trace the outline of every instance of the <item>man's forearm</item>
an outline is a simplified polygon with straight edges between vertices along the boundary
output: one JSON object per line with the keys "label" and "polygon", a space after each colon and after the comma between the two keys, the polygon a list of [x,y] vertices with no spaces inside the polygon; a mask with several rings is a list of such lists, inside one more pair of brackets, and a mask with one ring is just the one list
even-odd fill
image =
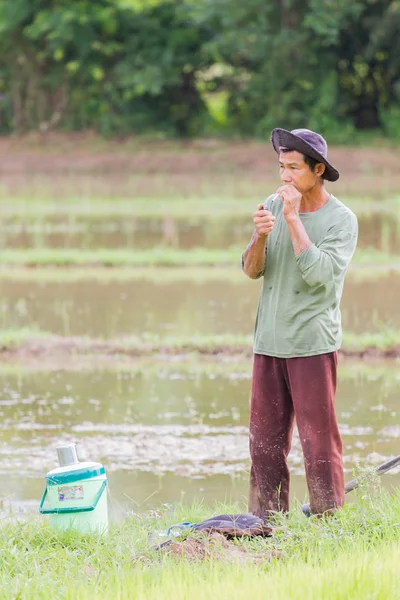
{"label": "man's forearm", "polygon": [[286,219],[290,237],[293,245],[294,251],[295,256],[299,255],[305,250],[312,245],[312,243],[302,222],[299,216],[297,216]]}
{"label": "man's forearm", "polygon": [[243,259],[243,271],[248,277],[254,279],[258,278],[264,269],[266,256],[266,236],[259,236],[256,230],[255,230],[248,246],[243,254],[242,261]]}

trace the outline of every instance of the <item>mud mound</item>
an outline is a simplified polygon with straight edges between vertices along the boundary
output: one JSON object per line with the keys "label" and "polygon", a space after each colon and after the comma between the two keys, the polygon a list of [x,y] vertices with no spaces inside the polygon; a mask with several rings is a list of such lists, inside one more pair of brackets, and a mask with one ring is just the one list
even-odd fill
{"label": "mud mound", "polygon": [[232,563],[242,563],[247,561],[258,563],[266,562],[279,557],[279,552],[272,550],[267,553],[257,554],[251,553],[243,546],[229,541],[221,534],[215,532],[209,534],[201,533],[188,537],[186,540],[169,544],[162,548],[162,552],[177,559],[184,559],[195,562],[200,561],[209,560],[210,558]]}

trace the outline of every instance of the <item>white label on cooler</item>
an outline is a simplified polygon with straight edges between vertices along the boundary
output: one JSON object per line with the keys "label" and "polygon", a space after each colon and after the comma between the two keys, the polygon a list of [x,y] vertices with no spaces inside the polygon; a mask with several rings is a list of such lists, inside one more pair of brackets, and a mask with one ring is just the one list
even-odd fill
{"label": "white label on cooler", "polygon": [[64,486],[62,487],[58,487],[58,495],[59,501],[75,500],[84,498],[83,486]]}

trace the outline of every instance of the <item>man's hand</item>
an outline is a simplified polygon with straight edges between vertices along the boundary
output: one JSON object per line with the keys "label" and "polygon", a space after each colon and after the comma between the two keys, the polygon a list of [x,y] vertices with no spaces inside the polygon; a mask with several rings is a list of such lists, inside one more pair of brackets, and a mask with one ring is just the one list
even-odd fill
{"label": "man's hand", "polygon": [[279,195],[283,202],[283,212],[285,220],[298,217],[302,195],[295,186],[290,184],[287,184],[280,187],[277,191]]}
{"label": "man's hand", "polygon": [[274,226],[275,218],[270,211],[263,209],[263,204],[259,204],[258,209],[253,215],[253,219],[256,230],[259,237],[266,239],[271,232]]}

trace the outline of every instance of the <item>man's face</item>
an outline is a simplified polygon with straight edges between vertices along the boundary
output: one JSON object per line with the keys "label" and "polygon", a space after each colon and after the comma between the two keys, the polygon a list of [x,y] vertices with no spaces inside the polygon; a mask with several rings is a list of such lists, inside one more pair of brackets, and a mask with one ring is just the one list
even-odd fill
{"label": "man's face", "polygon": [[315,168],[315,173],[311,170],[309,165],[305,163],[303,154],[297,151],[289,151],[287,152],[280,152],[279,157],[280,173],[280,177],[283,184],[289,184],[293,185],[302,193],[309,191],[320,179],[320,175],[318,175],[318,164]]}

